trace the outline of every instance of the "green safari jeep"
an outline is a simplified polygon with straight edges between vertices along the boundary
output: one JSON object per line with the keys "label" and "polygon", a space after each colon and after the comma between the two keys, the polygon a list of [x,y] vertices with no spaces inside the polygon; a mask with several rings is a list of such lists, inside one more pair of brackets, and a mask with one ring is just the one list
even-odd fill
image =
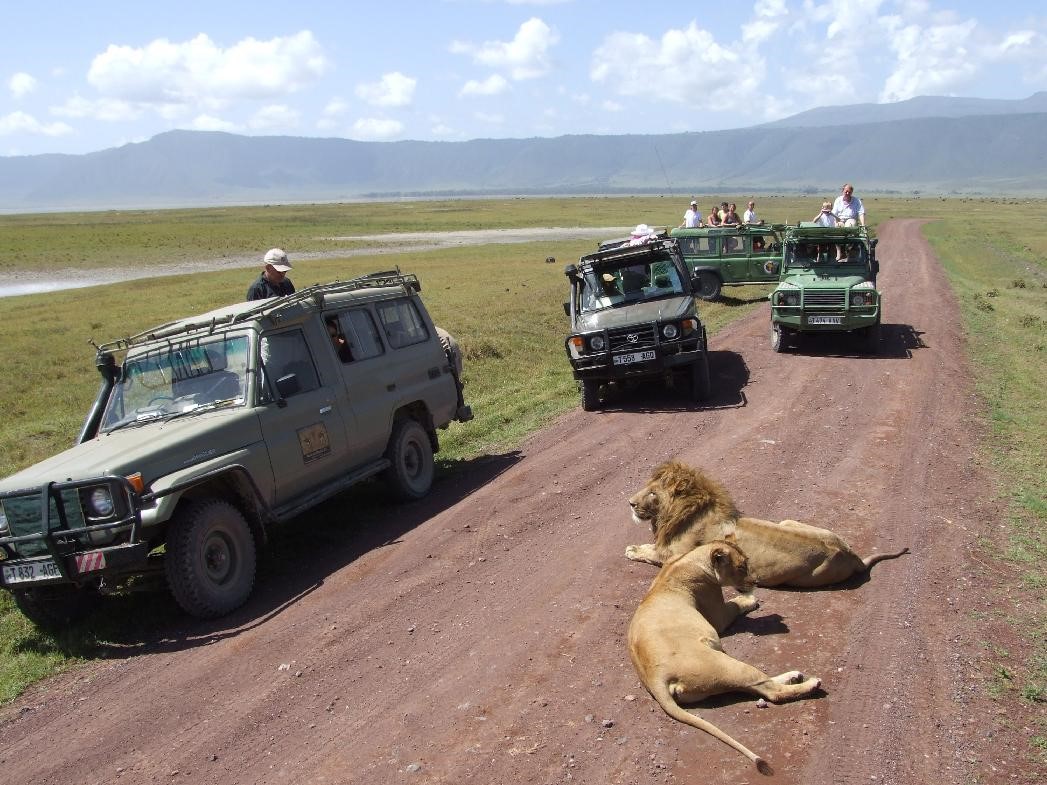
{"label": "green safari jeep", "polygon": [[177,602],[189,614],[204,618],[224,615],[246,602],[255,583],[256,549],[266,542],[269,526],[296,516],[372,475],[384,478],[396,497],[408,500],[425,496],[432,482],[438,430],[473,417],[462,396],[461,357],[453,337],[435,327],[419,295],[421,287],[416,276],[390,271],[307,288],[293,295],[231,305],[98,346],[96,360],[103,384],[74,447],[0,481],[0,583],[27,617],[39,625],[53,628],[87,612],[99,597],[133,579],[164,578]]}
{"label": "green safari jeep", "polygon": [[674,228],[670,234],[678,241],[682,255],[695,280],[696,295],[705,300],[717,300],[723,286],[771,283],[778,281],[784,225],[771,225],[742,225],[714,228]]}
{"label": "green safari jeep", "polygon": [[856,337],[865,351],[875,353],[879,347],[882,309],[881,295],[875,286],[879,263],[875,254],[877,240],[869,238],[866,227],[822,227],[809,222],[786,229],[779,284],[769,297],[771,305],[771,344],[774,352],[781,352],[798,341],[803,334],[828,333],[848,333]]}

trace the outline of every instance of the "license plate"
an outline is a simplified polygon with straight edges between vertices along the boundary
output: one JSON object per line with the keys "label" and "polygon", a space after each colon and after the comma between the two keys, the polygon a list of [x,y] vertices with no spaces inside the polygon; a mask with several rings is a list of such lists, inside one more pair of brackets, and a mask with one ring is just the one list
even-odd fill
{"label": "license plate", "polygon": [[61,573],[52,559],[43,560],[13,565],[2,565],[3,582],[8,585],[18,583],[42,581],[61,577]]}
{"label": "license plate", "polygon": [[614,356],[613,361],[613,365],[625,365],[653,360],[656,358],[656,352],[651,349],[646,351],[638,352]]}
{"label": "license plate", "polygon": [[842,316],[823,316],[814,315],[808,316],[807,320],[808,324],[815,325],[821,324],[828,325],[838,325],[842,324]]}

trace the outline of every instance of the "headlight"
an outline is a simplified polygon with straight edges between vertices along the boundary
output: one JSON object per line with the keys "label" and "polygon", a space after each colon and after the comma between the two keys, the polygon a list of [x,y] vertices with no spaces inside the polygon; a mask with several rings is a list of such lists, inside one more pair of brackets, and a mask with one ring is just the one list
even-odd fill
{"label": "headlight", "polygon": [[598,352],[603,351],[606,345],[605,338],[601,335],[594,335],[589,340],[590,350]]}
{"label": "headlight", "polygon": [[87,497],[88,517],[95,518],[107,518],[113,515],[115,507],[112,496],[108,487],[100,486],[90,491]]}
{"label": "headlight", "polygon": [[667,324],[662,327],[662,334],[666,339],[673,340],[677,338],[679,334],[679,330],[675,324]]}
{"label": "headlight", "polygon": [[873,292],[865,291],[860,292],[852,291],[851,296],[851,306],[862,306],[873,305],[875,301],[875,297]]}
{"label": "headlight", "polygon": [[796,306],[800,305],[800,294],[797,292],[776,291],[774,294],[774,299],[773,301],[775,305]]}

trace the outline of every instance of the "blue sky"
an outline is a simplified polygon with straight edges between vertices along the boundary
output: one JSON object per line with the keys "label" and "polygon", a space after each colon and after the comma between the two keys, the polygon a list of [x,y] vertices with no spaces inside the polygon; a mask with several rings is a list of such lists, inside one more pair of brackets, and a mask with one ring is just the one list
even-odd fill
{"label": "blue sky", "polygon": [[364,2],[182,0],[169,4],[99,0],[89,3],[5,0],[0,8],[6,32],[0,63],[0,155],[89,152],[145,139],[172,128],[219,130],[252,135],[328,136],[365,140],[434,140],[695,131],[751,126],[821,105],[899,101],[922,94],[1014,99],[1047,89],[1047,5],[1041,0],[974,3],[969,0],[737,0],[730,3],[591,0],[436,0]]}

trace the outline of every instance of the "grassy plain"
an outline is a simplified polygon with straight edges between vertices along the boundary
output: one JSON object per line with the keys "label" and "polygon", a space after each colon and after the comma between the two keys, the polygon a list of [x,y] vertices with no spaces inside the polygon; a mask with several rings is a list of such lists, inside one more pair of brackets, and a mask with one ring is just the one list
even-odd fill
{"label": "grassy plain", "polygon": [[[1008,557],[1021,567],[1024,590],[1047,586],[1047,494],[1043,444],[1047,441],[1044,348],[1047,338],[1047,201],[868,197],[865,206],[874,219],[916,215],[933,219],[926,229],[946,267],[961,306],[978,390],[985,405],[986,453],[997,468],[1008,507],[1011,545]],[[0,216],[0,233],[7,249],[0,261],[4,273],[56,273],[69,267],[135,269],[174,262],[260,256],[268,246],[281,245],[294,255],[352,249],[362,243],[337,238],[386,232],[565,226],[677,225],[689,198],[673,197],[472,200]],[[593,241],[550,241],[314,260],[298,264],[292,277],[299,287],[398,265],[422,278],[424,297],[436,320],[458,336],[466,356],[465,383],[477,420],[442,435],[441,471],[475,455],[507,453],[527,434],[578,403],[563,351],[563,264],[594,248]],[[88,339],[106,340],[241,298],[254,272],[241,270],[135,280],[86,289],[0,299],[0,362],[7,372],[0,375],[0,477],[71,445],[99,384]],[[141,619],[148,618],[159,634],[178,621],[170,602],[152,595],[116,598],[114,612],[55,638],[31,628],[0,592],[0,702],[12,699],[32,682],[87,657],[123,656],[142,645]],[[1014,623],[1032,643],[1033,656],[1017,661],[1007,652],[993,654],[1008,677],[1001,686],[1032,702],[1047,699],[1047,618],[1042,609]],[[759,306],[767,287],[729,289],[726,302],[702,305],[710,333]],[[814,216],[819,198],[760,197],[758,211],[767,221],[792,222]],[[319,528],[338,538],[340,515],[319,510]]]}

